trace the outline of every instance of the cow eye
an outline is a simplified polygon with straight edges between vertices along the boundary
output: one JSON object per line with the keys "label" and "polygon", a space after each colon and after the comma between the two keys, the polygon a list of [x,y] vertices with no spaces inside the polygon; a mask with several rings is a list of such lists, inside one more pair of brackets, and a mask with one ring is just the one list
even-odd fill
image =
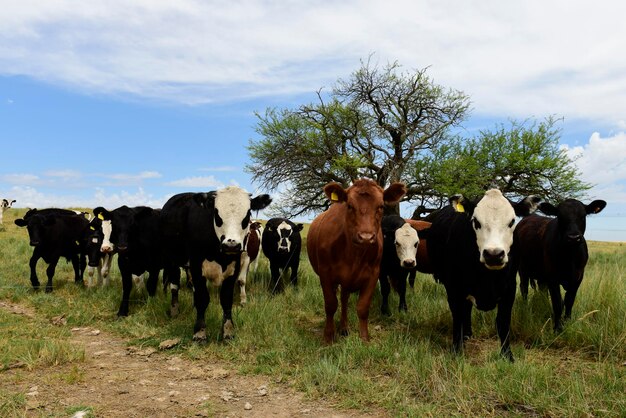
{"label": "cow eye", "polygon": [[223,221],[221,217],[219,215],[218,210],[216,207],[214,214],[215,225],[218,227],[220,227],[223,225]]}
{"label": "cow eye", "polygon": [[508,225],[509,228],[512,228],[515,222],[515,219],[512,219]]}
{"label": "cow eye", "polygon": [[480,223],[476,218],[472,218],[472,221],[474,229],[476,229],[476,230],[481,228],[481,224]]}
{"label": "cow eye", "polygon": [[418,243],[416,242],[414,245],[415,249],[416,248],[418,247]]}
{"label": "cow eye", "polygon": [[249,224],[249,223],[251,216],[251,212],[252,211],[248,210],[247,214],[243,220],[242,223],[242,229],[245,229]]}

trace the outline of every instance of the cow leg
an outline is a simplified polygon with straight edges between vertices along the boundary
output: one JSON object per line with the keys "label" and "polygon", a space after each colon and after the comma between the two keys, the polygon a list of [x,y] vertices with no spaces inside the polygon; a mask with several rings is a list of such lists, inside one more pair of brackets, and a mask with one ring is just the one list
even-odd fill
{"label": "cow leg", "polygon": [[361,339],[365,342],[369,342],[370,338],[369,339],[368,324],[369,310],[375,286],[377,281],[373,279],[366,287],[361,289],[357,302],[356,309],[357,307],[357,314],[359,321],[359,332]]}
{"label": "cow leg", "polygon": [[513,284],[510,290],[507,290],[501,301],[498,304],[498,309],[496,319],[497,330],[501,345],[500,355],[511,362],[514,362],[514,358],[510,346],[510,332],[511,314],[515,296],[515,284]]}
{"label": "cow leg", "polygon": [[[291,266],[290,283],[295,287],[297,287],[298,283],[298,275],[299,263],[299,259],[292,261]],[[298,254],[294,254],[294,257],[298,256]]]}
{"label": "cow leg", "polygon": [[158,282],[159,270],[161,269],[157,268],[153,268],[148,271],[148,279],[146,285],[146,289],[148,292],[149,296],[155,296]]}
{"label": "cow leg", "polygon": [[232,319],[232,309],[234,292],[235,276],[231,276],[223,281],[220,290],[220,302],[223,312],[222,337],[225,340],[234,338],[234,325]]}
{"label": "cow leg", "polygon": [[561,332],[563,328],[561,319],[562,317],[562,298],[560,290],[560,286],[558,282],[549,285],[549,289],[553,310],[553,314],[554,328],[555,332]]}
{"label": "cow leg", "polygon": [[[169,284],[171,292],[170,315],[173,318],[177,317],[179,312],[179,304],[178,295],[180,283],[180,268],[177,266],[169,266],[164,269],[164,283],[167,280]],[[165,279],[166,275],[168,279]]]}
{"label": "cow leg", "polygon": [[[201,265],[202,267],[202,262],[192,262],[190,265],[190,271],[194,289],[194,304],[197,314],[196,321],[194,325],[194,332],[193,339],[200,342],[203,342],[207,340],[206,332],[205,313],[210,300],[210,296],[207,287],[206,279],[202,274]],[[179,271],[177,275],[181,275]],[[174,293],[173,288],[172,291]]]}
{"label": "cow leg", "polygon": [[243,307],[247,302],[246,288],[247,277],[249,270],[250,262],[250,258],[247,252],[243,251],[241,254],[240,261],[241,264],[238,278],[237,279],[237,283],[240,289],[240,303]]}
{"label": "cow leg", "polygon": [[[93,267],[89,266],[87,269],[88,279],[88,284],[87,282],[88,287],[92,287],[95,286],[96,282],[95,284],[96,279],[94,277],[97,267]],[[101,275],[99,274],[98,274],[99,276]]]}
{"label": "cow leg", "polygon": [[473,305],[471,301],[466,299],[462,303],[462,308],[463,310],[462,315],[463,321],[462,325],[462,329],[463,341],[467,340],[471,338],[473,334],[472,329],[472,311]]}
{"label": "cow leg", "polygon": [[448,301],[449,306],[452,316],[453,323],[452,338],[452,342],[453,352],[460,354],[463,352],[463,324],[465,321],[463,316],[464,308],[464,301],[459,301],[449,296]]}
{"label": "cow leg", "polygon": [[76,284],[83,285],[83,275],[86,264],[86,259],[84,255],[75,254],[71,260],[74,271],[75,277],[74,279]]}
{"label": "cow leg", "polygon": [[565,311],[564,319],[569,320],[571,316],[572,309],[576,296],[579,286],[582,280],[582,276],[579,281],[575,284],[573,284],[570,288],[566,290],[564,301]]}
{"label": "cow leg", "polygon": [[350,292],[342,287],[341,288],[340,295],[341,301],[341,305],[340,324],[339,331],[341,336],[346,336],[349,334],[347,313],[349,304],[349,300]]}
{"label": "cow leg", "polygon": [[520,279],[520,291],[523,299],[526,301],[528,297],[529,277],[529,275],[524,272],[520,271],[519,273]]}
{"label": "cow leg", "polygon": [[[334,315],[336,311],[338,306],[338,302],[336,293],[337,291],[337,287],[330,284],[327,286],[322,286],[323,295],[324,299],[324,303],[326,318],[324,333],[324,340],[327,345],[333,342],[335,337],[335,332]],[[320,281],[323,283],[326,281],[322,280]]]}
{"label": "cow leg", "polygon": [[46,293],[49,293],[53,291],[53,282],[52,280],[55,273],[56,266],[58,262],[58,258],[51,260],[46,270],[47,280],[47,284],[45,290]]}
{"label": "cow leg", "polygon": [[39,253],[36,247],[30,259],[29,263],[30,271],[30,280],[32,285],[35,290],[39,290],[40,284],[37,276],[36,269],[37,262],[40,257]]}
{"label": "cow leg", "polygon": [[389,308],[388,299],[390,292],[390,285],[389,280],[386,273],[381,273],[379,279],[380,283],[381,295],[382,299],[381,308],[381,313],[387,316],[391,316],[391,312]]}
{"label": "cow leg", "polygon": [[406,301],[407,274],[403,273],[401,278],[397,282],[396,287],[399,297],[399,305],[398,310],[408,312],[408,307]]}
{"label": "cow leg", "polygon": [[131,270],[130,266],[128,262],[125,258],[120,256],[118,259],[118,266],[121,274],[122,282],[122,298],[119,309],[117,315],[119,317],[123,317],[128,316],[129,312],[129,301],[133,283]]}
{"label": "cow leg", "polygon": [[416,270],[411,270],[409,273],[408,281],[411,288],[415,288],[414,287],[416,276]]}
{"label": "cow leg", "polygon": [[278,263],[274,262],[270,262],[271,279],[270,283],[271,289],[272,294],[282,293],[284,289],[283,283],[282,281],[282,277]]}
{"label": "cow leg", "polygon": [[101,276],[99,276],[98,286],[99,285],[108,286],[110,282],[109,273],[112,260],[112,255],[107,253],[106,252],[103,256],[102,261]]}

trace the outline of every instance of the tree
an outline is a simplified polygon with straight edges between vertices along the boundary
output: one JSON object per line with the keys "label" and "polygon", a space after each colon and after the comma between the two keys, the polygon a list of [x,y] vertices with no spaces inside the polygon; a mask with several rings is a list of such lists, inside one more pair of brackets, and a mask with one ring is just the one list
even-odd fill
{"label": "tree", "polygon": [[501,124],[494,130],[483,130],[475,137],[467,140],[457,137],[417,161],[413,169],[410,181],[415,189],[421,189],[419,204],[425,207],[440,207],[447,203],[448,196],[461,192],[469,196],[478,196],[488,188],[497,187],[509,198],[516,199],[532,194],[538,195],[544,199],[552,201],[560,201],[567,197],[581,198],[591,185],[580,180],[579,171],[567,154],[559,145],[561,130],[556,126],[558,121],[553,116],[541,121],[511,122],[508,128]]}
{"label": "tree", "polygon": [[[408,174],[421,152],[435,149],[449,138],[450,129],[461,124],[468,114],[469,98],[462,91],[447,89],[434,83],[423,69],[408,73],[401,73],[399,64],[395,62],[381,69],[368,60],[346,80],[340,80],[327,98],[317,91],[317,102],[301,106],[295,110],[269,108],[263,115],[256,113],[259,120],[256,130],[262,137],[258,142],[251,141],[248,147],[252,162],[245,168],[263,188],[273,191],[282,188],[287,198],[280,201],[281,214],[290,217],[326,209],[328,202],[323,198],[322,187],[330,181],[336,181],[348,188],[351,181],[361,177],[370,177],[383,187],[395,181],[403,181],[408,184]],[[412,200],[419,190],[409,187],[404,200]]]}

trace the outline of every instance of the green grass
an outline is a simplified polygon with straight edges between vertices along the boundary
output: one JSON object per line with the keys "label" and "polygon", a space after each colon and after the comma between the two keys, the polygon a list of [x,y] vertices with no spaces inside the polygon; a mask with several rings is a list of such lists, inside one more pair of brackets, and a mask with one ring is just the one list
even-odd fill
{"label": "green grass", "polygon": [[[69,327],[90,325],[117,334],[132,344],[155,347],[165,339],[180,338],[182,342],[168,353],[203,362],[219,359],[229,362],[242,373],[270,375],[274,381],[287,381],[310,398],[364,411],[383,410],[393,416],[626,416],[626,297],[626,244],[590,243],[590,261],[569,322],[558,336],[552,330],[550,303],[546,293],[530,291],[528,302],[518,296],[513,309],[512,348],[517,361],[513,365],[499,358],[494,312],[473,312],[474,339],[469,341],[464,357],[451,354],[451,320],[443,287],[426,275],[418,275],[415,288],[407,294],[408,313],[397,313],[397,296],[392,292],[390,299],[392,318],[380,316],[380,295],[376,292],[370,312],[371,343],[363,344],[358,337],[354,295],[350,302],[349,321],[352,333],[331,346],[321,344],[324,321],[323,300],[317,276],[312,271],[305,255],[301,256],[300,288],[287,287],[285,294],[272,297],[267,292],[269,277],[266,260],[262,258],[256,275],[249,278],[248,306],[233,309],[237,338],[226,343],[219,341],[221,314],[216,290],[212,291],[207,317],[208,344],[200,345],[191,341],[194,312],[190,291],[181,291],[181,314],[175,319],[167,315],[169,300],[160,290],[155,298],[149,298],[144,290],[133,290],[129,317],[119,320],[115,317],[122,292],[117,267],[112,270],[112,286],[106,289],[81,289],[74,285],[71,264],[60,263],[54,280],[55,290],[51,295],[30,290],[28,263],[30,255],[26,231],[12,224],[16,211],[6,212],[4,230],[0,232],[0,300],[18,303],[36,312],[34,319],[0,312],[0,367],[22,360],[34,369],[57,363],[82,362],[81,349],[68,345]],[[11,415],[12,410],[23,410],[24,394],[0,391],[0,416]],[[66,314],[67,327],[51,326],[50,317]],[[71,385],[82,377],[69,374],[64,382]],[[40,262],[41,277],[45,277],[45,266]]]}

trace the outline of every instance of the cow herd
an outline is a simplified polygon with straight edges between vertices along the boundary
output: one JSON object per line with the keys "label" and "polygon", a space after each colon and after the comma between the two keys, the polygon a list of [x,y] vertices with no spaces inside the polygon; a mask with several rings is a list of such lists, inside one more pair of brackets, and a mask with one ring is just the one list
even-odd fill
{"label": "cow herd", "polygon": [[[340,304],[339,335],[348,334],[348,303],[351,293],[359,293],[356,305],[359,334],[364,341],[369,341],[368,321],[370,306],[378,281],[381,289],[383,314],[390,315],[388,300],[391,286],[399,293],[399,310],[407,310],[406,295],[407,281],[413,285],[416,270],[431,275],[445,287],[452,320],[452,347],[455,352],[462,352],[464,340],[472,336],[471,315],[473,307],[486,312],[497,308],[496,323],[503,358],[514,360],[509,346],[511,315],[519,271],[521,294],[526,299],[529,285],[548,288],[552,303],[554,330],[562,331],[563,306],[568,319],[589,258],[584,236],[586,215],[601,211],[607,204],[600,199],[586,205],[571,198],[555,206],[532,195],[512,204],[498,189],[488,190],[475,201],[460,195],[451,196],[449,205],[417,221],[394,215],[384,215],[386,206],[397,204],[407,191],[402,183],[394,183],[384,190],[371,179],[358,179],[348,189],[333,181],[323,188],[331,206],[311,222],[306,241],[308,258],[321,283],[326,319],[323,335],[325,343],[336,341],[335,314]],[[147,273],[146,289],[150,295],[155,295],[159,273],[163,270],[163,282],[171,291],[170,314],[178,315],[181,269],[187,272],[197,316],[193,329],[195,341],[207,340],[205,316],[210,296],[206,281],[219,288],[219,300],[223,313],[221,335],[225,339],[235,336],[232,314],[234,287],[239,284],[241,305],[246,303],[245,284],[251,265],[255,271],[260,251],[268,257],[271,276],[269,289],[273,295],[284,290],[284,280],[297,287],[303,226],[282,218],[272,218],[265,225],[251,221],[252,212],[262,210],[272,202],[268,194],[253,197],[241,188],[231,186],[213,192],[176,194],[161,209],[122,206],[112,210],[97,206],[92,215],[61,209],[31,209],[14,224],[27,228],[33,253],[29,263],[31,284],[37,290],[40,285],[36,271],[36,263],[41,257],[48,265],[45,291],[52,292],[55,267],[61,256],[72,262],[75,282],[82,284],[84,271],[89,267],[89,284],[107,284],[112,257],[117,254],[123,289],[118,316],[129,315],[129,298],[134,280]],[[565,289],[565,300],[561,298],[561,286]],[[537,209],[548,216],[533,214]]]}

